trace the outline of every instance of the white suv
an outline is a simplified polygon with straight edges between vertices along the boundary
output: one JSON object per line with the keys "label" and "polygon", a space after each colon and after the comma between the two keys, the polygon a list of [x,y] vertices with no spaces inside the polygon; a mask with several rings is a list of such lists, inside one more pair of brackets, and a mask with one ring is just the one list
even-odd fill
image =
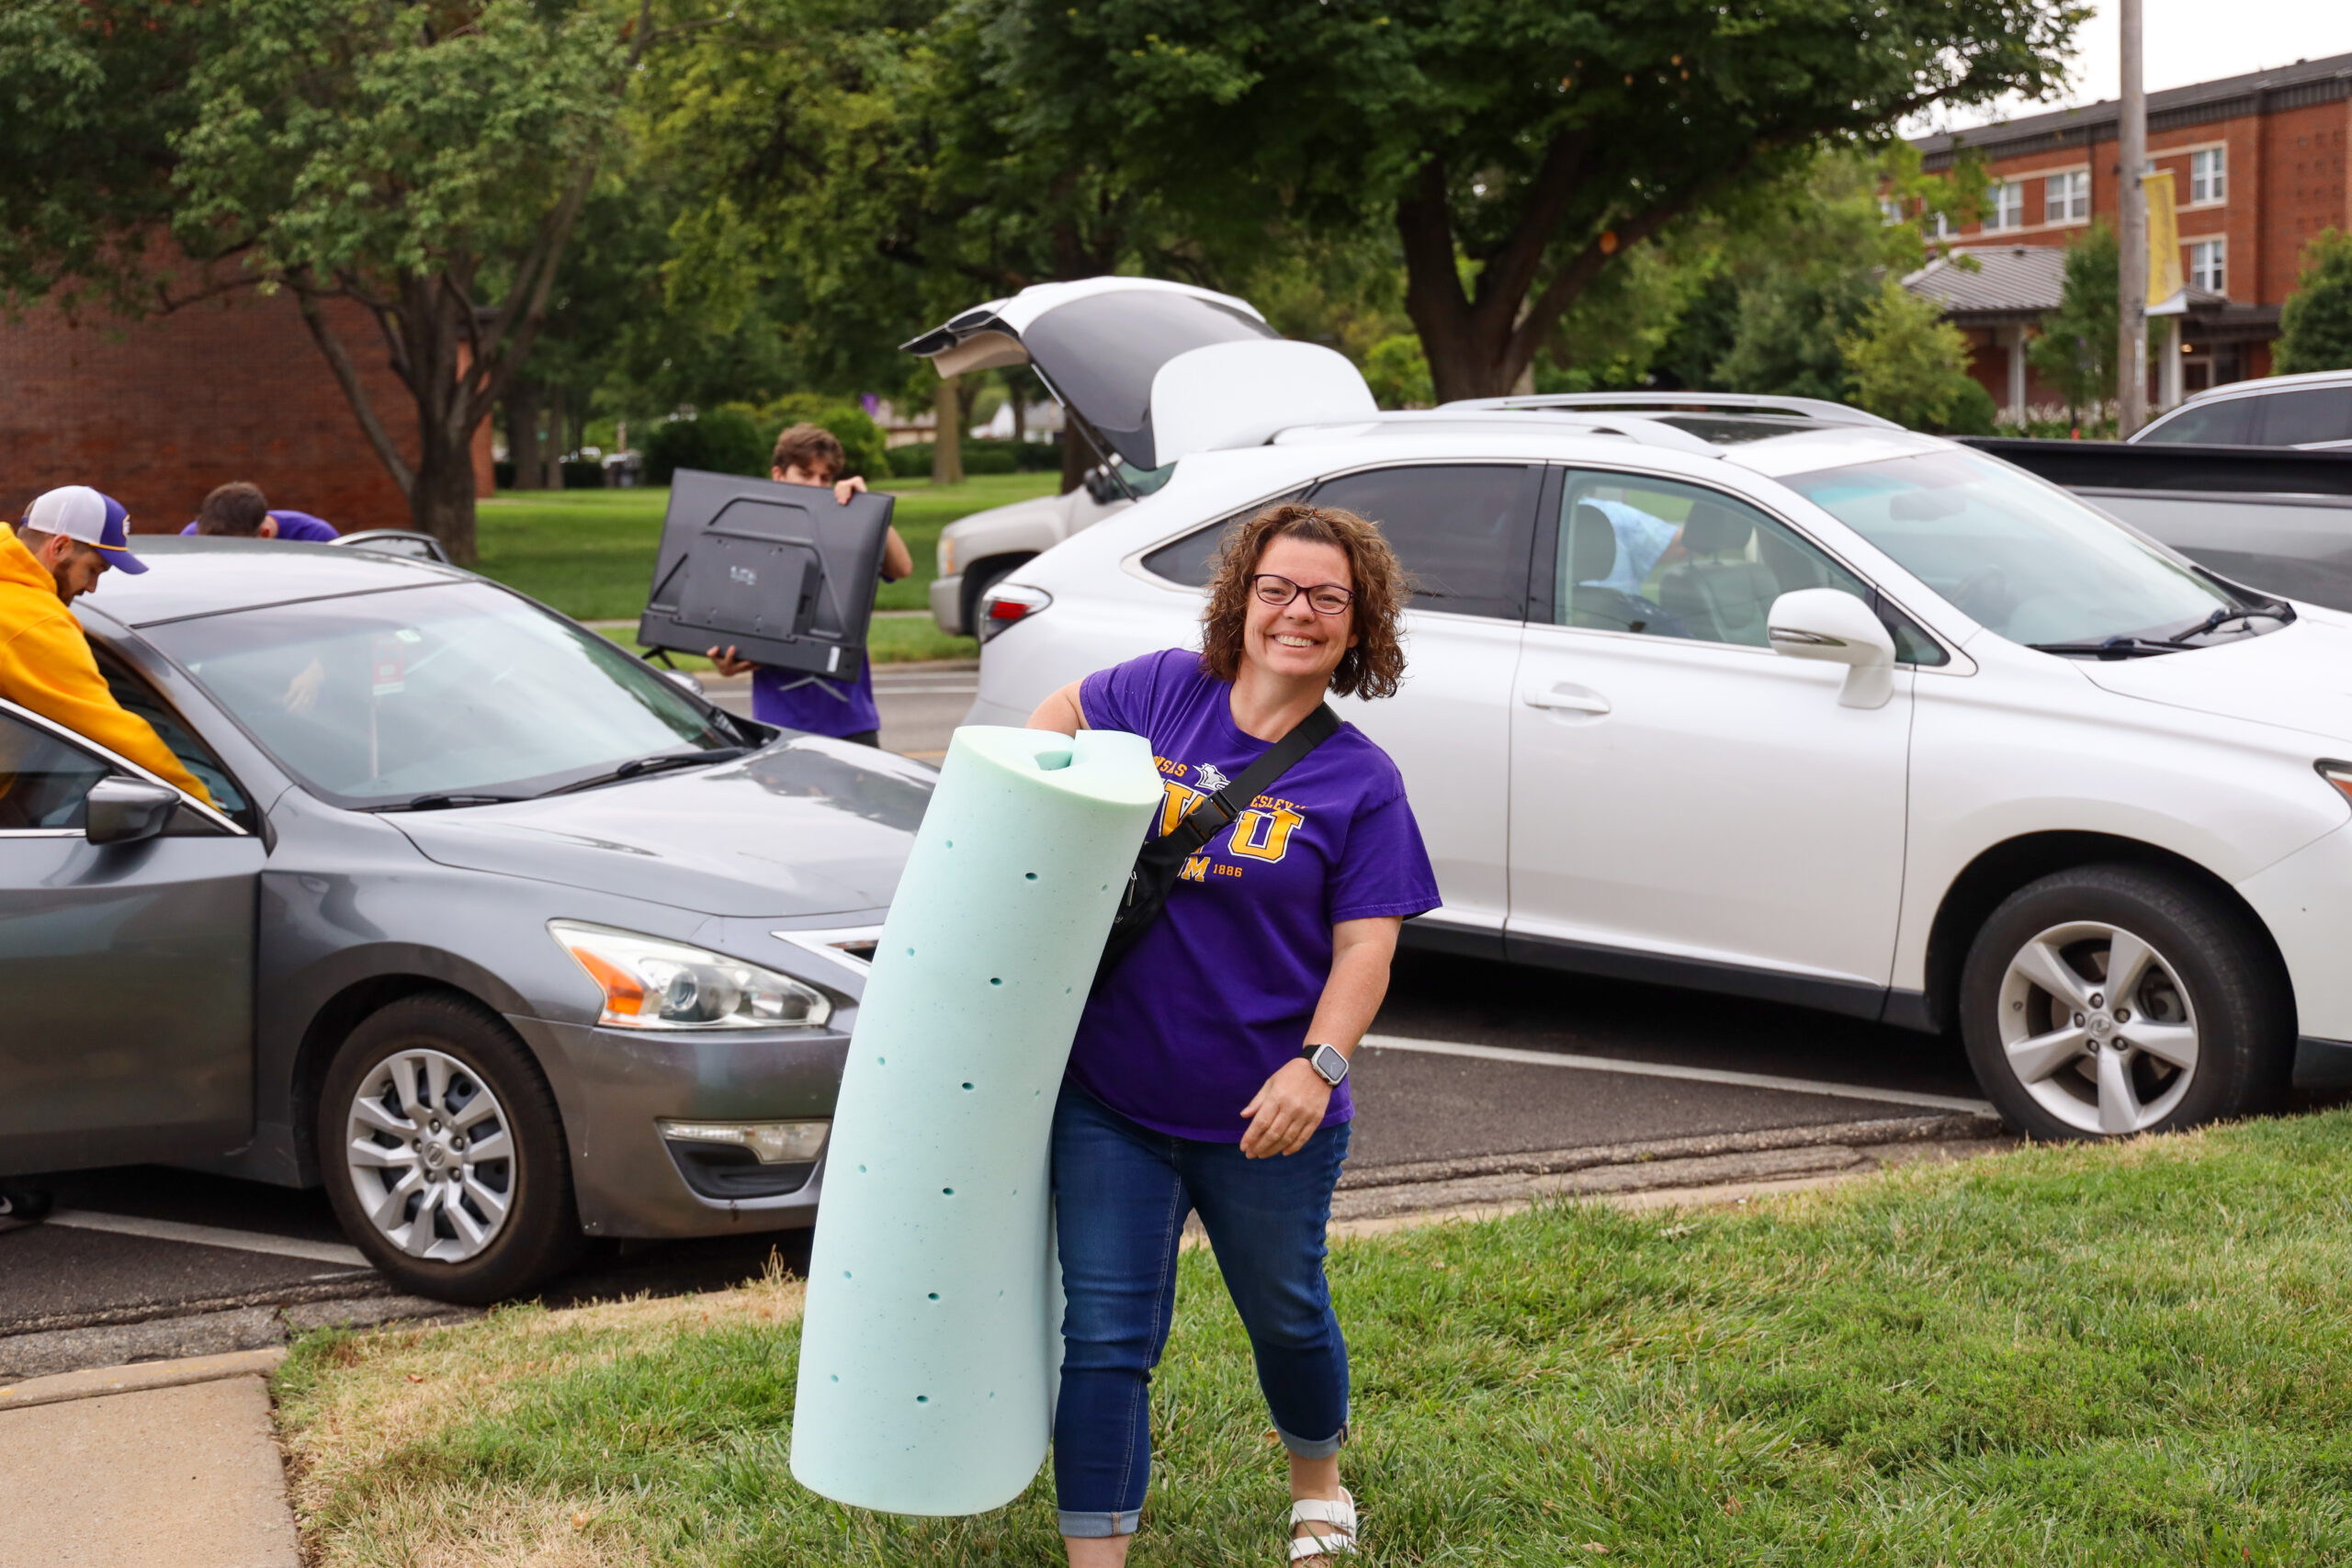
{"label": "white suv", "polygon": [[2041,1137],[2124,1134],[2260,1110],[2290,1081],[2344,1082],[2352,1049],[2352,617],[2244,590],[1999,459],[1827,405],[1791,412],[1475,406],[1384,416],[1338,355],[1275,338],[1241,300],[1130,278],[1038,288],[967,313],[913,345],[950,370],[1028,359],[1104,444],[1140,469],[1175,465],[1164,488],[1019,568],[989,593],[976,723],[1020,724],[1044,694],[1090,670],[1197,637],[1203,587],[1225,529],[1276,499],[1303,495],[1376,518],[1417,579],[1406,687],[1393,700],[1341,705],[1402,767],[1446,903],[1408,928],[1408,940],[1462,953],[1797,1002],[1930,1031],[1958,1025],[1985,1091],[2013,1124]]}

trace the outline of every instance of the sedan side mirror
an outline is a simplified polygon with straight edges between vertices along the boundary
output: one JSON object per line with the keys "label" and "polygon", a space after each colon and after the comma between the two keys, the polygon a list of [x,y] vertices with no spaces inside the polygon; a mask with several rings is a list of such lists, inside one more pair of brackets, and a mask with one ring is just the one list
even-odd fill
{"label": "sedan side mirror", "polygon": [[1775,652],[1788,657],[1844,664],[1849,668],[1839,699],[1840,705],[1874,710],[1888,704],[1894,690],[1894,642],[1883,625],[1862,599],[1838,590],[1817,588],[1790,592],[1775,599],[1768,615],[1768,639]]}
{"label": "sedan side mirror", "polygon": [[141,841],[163,834],[181,805],[177,792],[167,786],[135,778],[115,774],[96,782],[86,797],[86,837],[89,843],[102,845]]}

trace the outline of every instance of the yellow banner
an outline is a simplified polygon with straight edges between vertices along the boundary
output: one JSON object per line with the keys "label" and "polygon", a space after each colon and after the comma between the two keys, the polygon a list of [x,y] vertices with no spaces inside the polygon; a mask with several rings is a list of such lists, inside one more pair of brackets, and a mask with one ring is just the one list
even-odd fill
{"label": "yellow banner", "polygon": [[2185,284],[2177,227],[2174,175],[2169,171],[2161,171],[2142,176],[2147,219],[2146,228],[2149,251],[2146,303],[2149,314],[2175,314],[2186,310]]}

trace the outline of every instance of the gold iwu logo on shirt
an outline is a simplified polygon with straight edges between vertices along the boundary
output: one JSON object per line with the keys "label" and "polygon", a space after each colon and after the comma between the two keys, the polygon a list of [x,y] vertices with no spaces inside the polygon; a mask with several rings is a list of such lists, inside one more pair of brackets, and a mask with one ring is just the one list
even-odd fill
{"label": "gold iwu logo on shirt", "polygon": [[[1272,863],[1284,859],[1291,837],[1306,821],[1306,814],[1289,799],[1261,795],[1237,818],[1227,844],[1232,855]],[[1159,827],[1161,837],[1172,832],[1187,815],[1230,781],[1211,763],[1195,768],[1157,758],[1163,779],[1163,800]],[[1205,883],[1212,875],[1240,875],[1242,867],[1217,863],[1208,852],[1190,856],[1180,870],[1180,880]]]}

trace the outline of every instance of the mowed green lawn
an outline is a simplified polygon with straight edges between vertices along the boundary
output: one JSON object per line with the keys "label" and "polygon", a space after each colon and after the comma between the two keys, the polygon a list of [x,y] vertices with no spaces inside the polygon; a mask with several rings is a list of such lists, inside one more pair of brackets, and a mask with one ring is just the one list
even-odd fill
{"label": "mowed green lawn", "polygon": [[[650,582],[668,493],[666,488],[503,493],[480,503],[478,516],[479,570],[582,621],[629,619],[641,614]],[[1052,492],[1058,480],[1053,473],[976,477],[958,486],[934,490],[925,481],[893,480],[888,488],[899,497],[893,519],[914,556],[914,576],[881,588],[877,603],[884,609],[927,609],[939,532],[949,523],[976,511]]]}
{"label": "mowed green lawn", "polygon": [[[2114,1145],[2043,1147],[1732,1209],[1632,1214],[1579,1205],[1336,1244],[1330,1277],[1352,1348],[1355,1439],[1343,1458],[1374,1563],[1791,1565],[2310,1564],[2352,1561],[2352,1112],[2337,1111]],[[723,1296],[564,1314],[514,1308],[474,1325],[363,1338],[319,1335],[299,1344],[277,1382],[301,1517],[321,1565],[463,1561],[469,1551],[571,1563],[979,1565],[1058,1562],[1049,1478],[1002,1510],[977,1518],[908,1519],[842,1508],[799,1489],[787,1472],[797,1347],[797,1286],[779,1280]],[[1283,1472],[1240,1331],[1205,1253],[1185,1256],[1175,1330],[1152,1394],[1158,1455],[1136,1568],[1279,1562]]]}

